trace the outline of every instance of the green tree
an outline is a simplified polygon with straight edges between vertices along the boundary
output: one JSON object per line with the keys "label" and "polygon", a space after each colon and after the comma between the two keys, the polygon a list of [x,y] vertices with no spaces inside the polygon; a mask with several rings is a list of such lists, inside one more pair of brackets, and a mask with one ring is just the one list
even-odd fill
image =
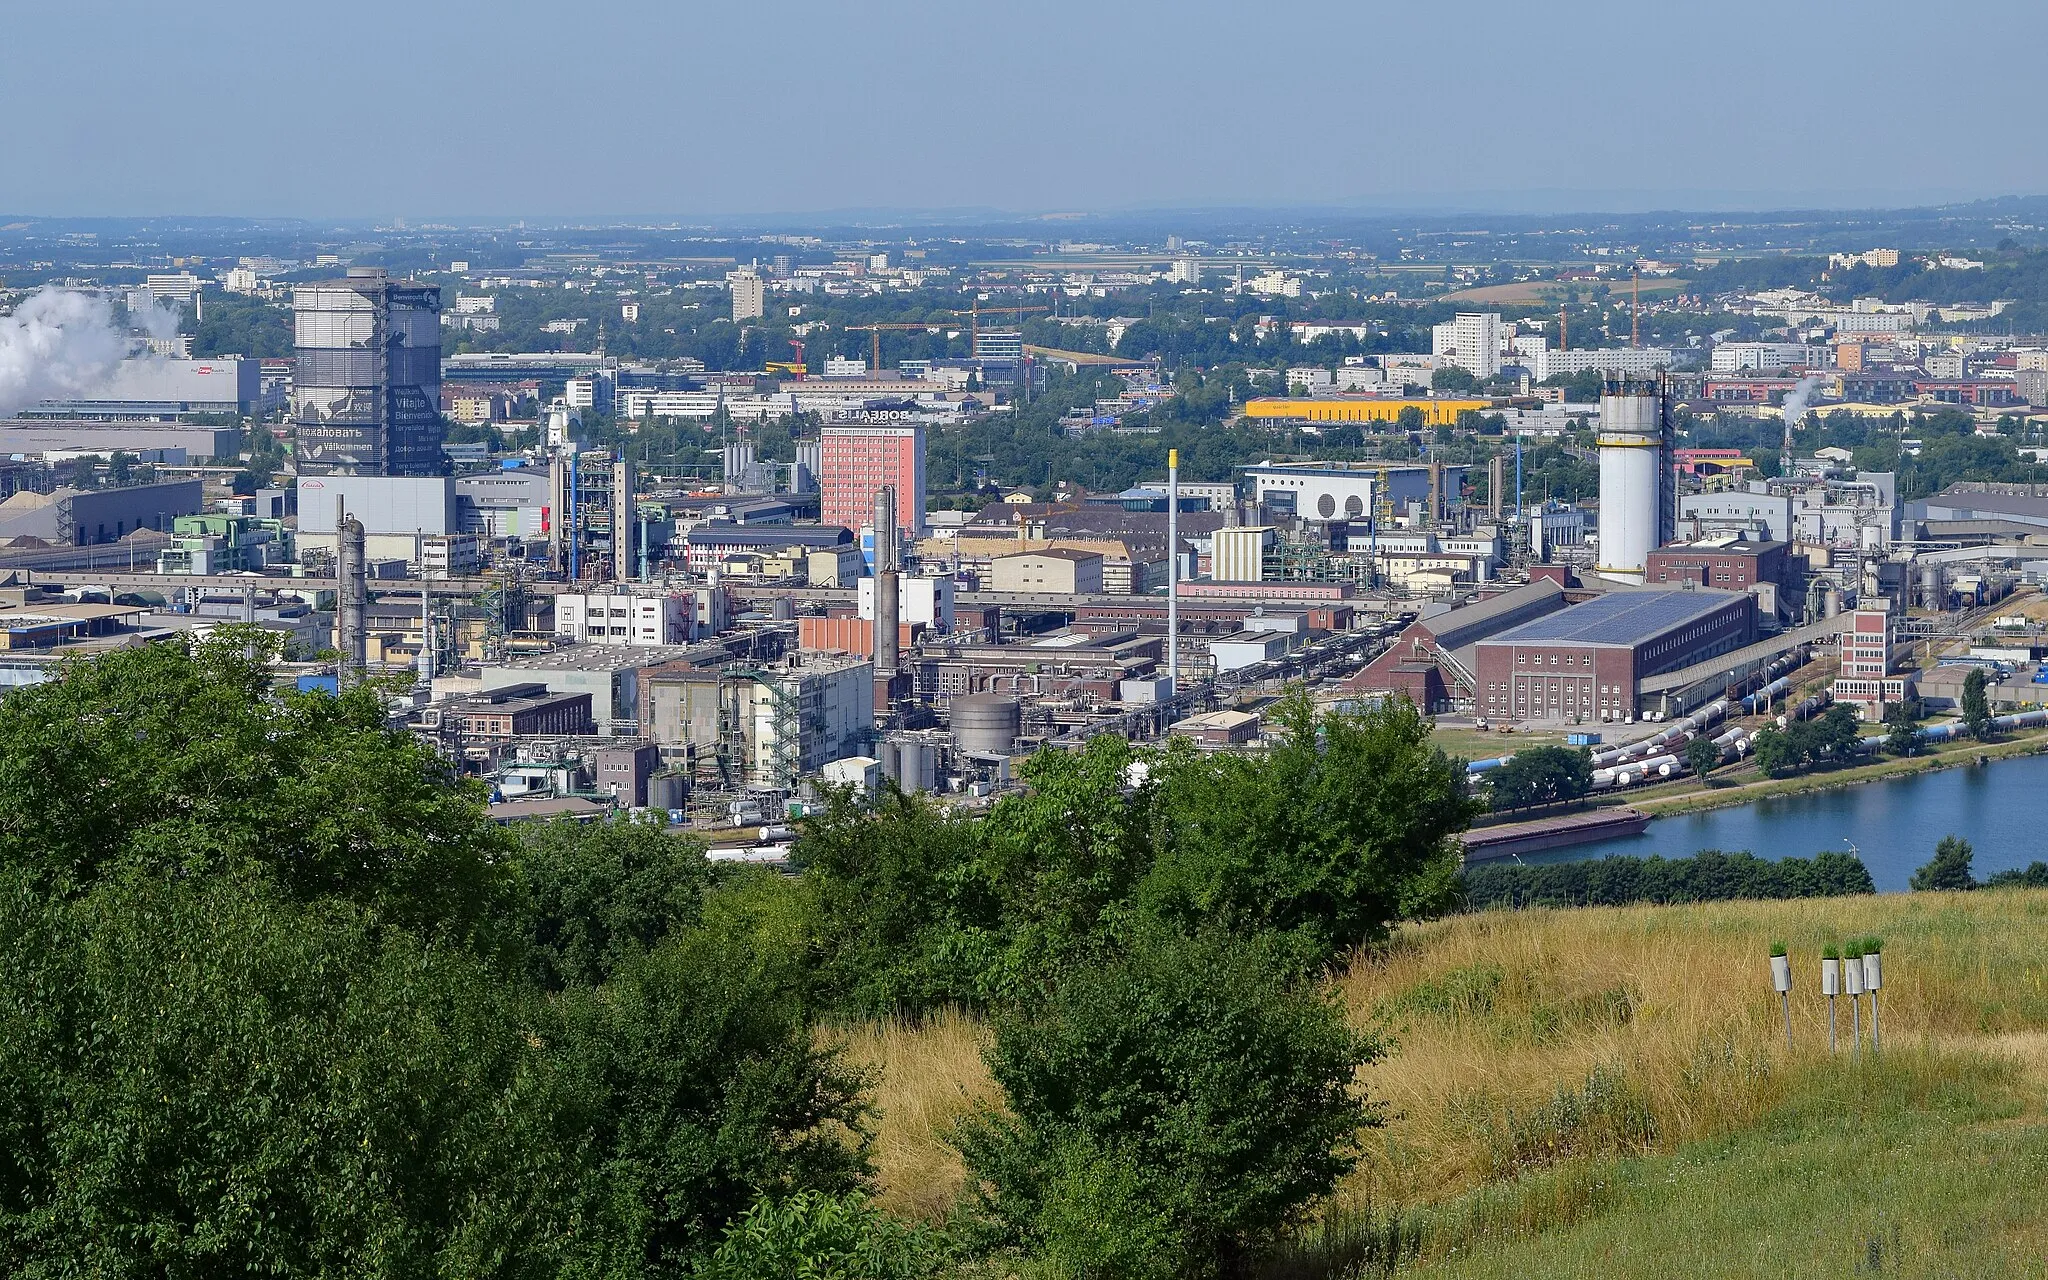
{"label": "green tree", "polygon": [[988,1064],[1007,1095],[1007,1111],[981,1113],[962,1126],[958,1140],[978,1189],[980,1215],[1000,1240],[1022,1247],[1063,1275],[1099,1277],[1181,1277],[1234,1271],[1305,1213],[1354,1164],[1353,1135],[1375,1118],[1353,1085],[1354,1074],[1377,1050],[1350,1030],[1333,1002],[1290,976],[1293,967],[1273,947],[1215,932],[1192,937],[1153,932],[1121,956],[1069,971],[1044,995],[998,1017]]}
{"label": "green tree", "polygon": [[1917,723],[1920,717],[1920,709],[1917,699],[1894,703],[1885,713],[1884,720],[1887,730],[1883,750],[1895,755],[1908,756],[1915,754],[1918,748]]}
{"label": "green tree", "polygon": [[1961,698],[1961,712],[1964,723],[1972,736],[1982,740],[1991,734],[1992,718],[1987,693],[1988,678],[1983,668],[1973,668],[1965,677]]}
{"label": "green tree", "polygon": [[162,643],[66,666],[54,680],[0,700],[0,862],[0,1274],[414,1274],[625,1275],[692,1264],[760,1194],[853,1190],[863,1171],[861,1081],[815,1039],[798,895],[779,877],[753,872],[715,879],[681,856],[688,845],[643,829],[569,828],[517,842],[489,822],[476,791],[386,721],[374,694],[274,695],[259,636],[230,627],[193,651]]}
{"label": "green tree", "polygon": [[1507,763],[1487,772],[1485,776],[1489,796],[1494,809],[1508,809],[1576,800],[1591,792],[1591,754],[1583,748],[1535,747],[1516,751]]}
{"label": "green tree", "polygon": [[1704,779],[1721,761],[1721,749],[1711,740],[1703,735],[1693,738],[1687,745],[1685,755],[1688,766],[1698,778]]}
{"label": "green tree", "polygon": [[1461,851],[1455,838],[1476,813],[1461,765],[1432,746],[1429,722],[1405,699],[1390,700],[1362,713],[1319,712],[1299,689],[1268,710],[1277,740],[1263,756],[1195,753],[1183,742],[1152,763],[1158,786],[1159,853],[1139,892],[1144,911],[1189,932],[1205,923],[1221,923],[1245,932],[1282,930],[1300,944],[1307,962],[1319,966],[1358,945],[1383,939],[1395,920],[1438,913],[1454,903]]}
{"label": "green tree", "polygon": [[616,820],[603,823],[526,823],[519,850],[510,863],[523,897],[523,928],[535,977],[550,990],[602,984],[626,959],[643,954],[672,934],[699,921],[703,896],[718,879],[697,841],[672,835],[656,823]]}
{"label": "green tree", "polygon": [[1971,843],[1950,833],[1941,839],[1931,860],[1915,871],[1910,881],[1910,888],[1915,891],[1969,890],[1978,887],[1972,871],[1973,851]]}
{"label": "green tree", "polygon": [[1798,762],[1796,753],[1785,732],[1775,728],[1766,727],[1756,732],[1752,741],[1754,762],[1759,770],[1767,775],[1774,774],[1794,766]]}
{"label": "green tree", "polygon": [[848,1013],[883,1014],[981,999],[983,976],[1000,941],[1004,889],[980,871],[981,823],[961,818],[926,797],[890,789],[868,806],[847,790],[831,792],[824,812],[806,820],[796,850],[803,871],[802,884],[813,911],[818,983],[832,1005]]}
{"label": "green tree", "polygon": [[1434,370],[1431,376],[1431,390],[1438,395],[1468,395],[1478,391],[1480,384],[1479,379],[1469,371],[1455,366],[1446,366]]}

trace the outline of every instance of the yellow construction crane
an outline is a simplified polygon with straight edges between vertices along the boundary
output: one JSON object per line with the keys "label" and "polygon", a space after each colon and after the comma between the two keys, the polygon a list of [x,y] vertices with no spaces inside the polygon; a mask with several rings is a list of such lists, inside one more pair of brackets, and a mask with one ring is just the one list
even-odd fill
{"label": "yellow construction crane", "polygon": [[866,331],[871,333],[872,355],[870,366],[871,376],[879,376],[882,367],[880,353],[880,333],[885,330],[908,331],[930,331],[943,328],[943,324],[936,322],[919,322],[915,323],[883,323],[845,326],[848,332]]}

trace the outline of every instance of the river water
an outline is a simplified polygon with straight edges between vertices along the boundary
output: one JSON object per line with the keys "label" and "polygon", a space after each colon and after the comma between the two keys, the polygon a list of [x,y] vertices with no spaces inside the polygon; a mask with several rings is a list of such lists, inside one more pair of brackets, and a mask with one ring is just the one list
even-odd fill
{"label": "river water", "polygon": [[1955,833],[1974,845],[1976,876],[2048,859],[2048,754],[1947,769],[1691,814],[1656,818],[1644,833],[1522,857],[1524,862],[1561,862],[1619,854],[1685,856],[1703,849],[1750,851],[1761,857],[1809,856],[1821,850],[1858,851],[1881,892],[1906,891],[1912,872],[1929,859],[1942,836]]}

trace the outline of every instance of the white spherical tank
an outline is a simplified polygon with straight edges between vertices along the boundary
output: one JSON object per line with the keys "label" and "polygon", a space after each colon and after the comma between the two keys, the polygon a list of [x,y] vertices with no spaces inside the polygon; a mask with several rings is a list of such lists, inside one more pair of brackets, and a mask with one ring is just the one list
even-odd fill
{"label": "white spherical tank", "polygon": [[1598,436],[1600,478],[1599,551],[1596,573],[1618,581],[1641,585],[1646,579],[1647,555],[1659,545],[1662,483],[1660,402],[1655,388],[1629,382],[1610,386],[1602,395]]}

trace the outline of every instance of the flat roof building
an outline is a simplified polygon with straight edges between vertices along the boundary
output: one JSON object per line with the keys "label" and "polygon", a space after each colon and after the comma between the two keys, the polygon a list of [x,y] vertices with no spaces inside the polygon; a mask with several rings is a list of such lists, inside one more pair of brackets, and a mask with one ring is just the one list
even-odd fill
{"label": "flat roof building", "polygon": [[1474,648],[1475,707],[1481,715],[1504,720],[1617,721],[1635,716],[1640,680],[1683,668],[1749,645],[1756,637],[1756,601],[1748,593],[1707,589],[1677,590],[1647,588],[1613,591],[1482,640]]}
{"label": "flat roof building", "polygon": [[446,712],[465,737],[501,738],[534,735],[586,735],[594,732],[590,693],[552,693],[543,682],[528,682],[502,686],[456,700]]}
{"label": "flat roof building", "polygon": [[1048,548],[995,557],[991,562],[992,590],[1006,592],[1057,594],[1100,594],[1103,590],[1103,557],[1096,553],[1064,548]]}

